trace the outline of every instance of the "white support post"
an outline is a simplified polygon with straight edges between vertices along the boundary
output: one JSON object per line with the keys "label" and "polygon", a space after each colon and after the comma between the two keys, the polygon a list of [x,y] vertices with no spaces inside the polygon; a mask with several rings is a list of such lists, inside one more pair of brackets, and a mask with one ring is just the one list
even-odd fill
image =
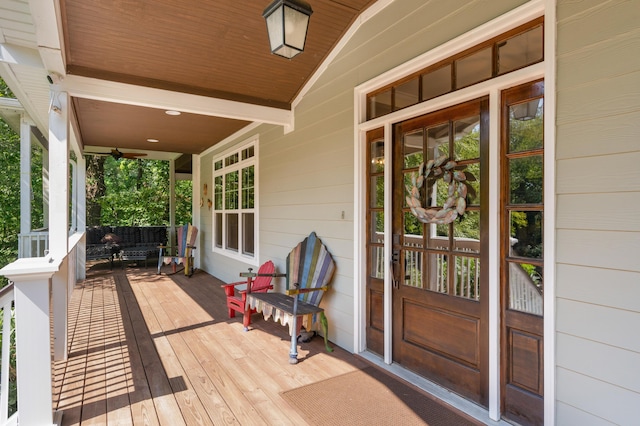
{"label": "white support post", "polygon": [[[201,171],[201,163],[199,155],[193,154],[192,159],[192,224],[199,229],[202,229],[201,217],[199,203],[200,193],[199,189],[201,185],[200,175]],[[196,249],[194,259],[194,267],[199,269],[201,266],[201,257],[203,253],[202,249]],[[202,245],[200,239],[203,233],[199,232],[197,237],[196,246],[197,248],[201,248]]]}
{"label": "white support post", "polygon": [[[77,231],[83,234],[86,230],[86,160],[84,156],[80,156],[77,160],[78,193],[77,202]],[[76,253],[76,273],[77,279],[82,280],[86,278],[86,236],[78,243]]]}
{"label": "white support post", "polygon": [[69,265],[69,257],[66,257],[62,262],[58,271],[53,276],[51,281],[52,289],[53,331],[53,353],[55,361],[67,360],[68,352],[68,332],[67,328],[68,302],[68,284],[69,268],[76,265]]}
{"label": "white support post", "polygon": [[68,93],[52,91],[52,106],[49,116],[49,178],[50,182],[49,191],[49,249],[54,258],[61,259],[67,255],[68,249],[69,221],[69,131],[68,108]]}
{"label": "white support post", "polygon": [[170,160],[169,163],[170,168],[169,173],[169,213],[170,217],[169,236],[169,246],[173,245],[175,241],[175,225],[176,227],[175,218],[176,203],[175,184],[176,175],[175,172],[175,160]]}
{"label": "white support post", "polygon": [[29,425],[52,425],[54,421],[52,407],[51,336],[49,306],[49,289],[51,277],[58,269],[59,263],[50,258],[24,258],[5,266],[0,273],[14,282],[17,380],[18,407],[20,424]]}
{"label": "white support post", "polygon": [[[20,123],[20,232],[25,235],[31,231],[31,143],[31,124],[22,116]],[[29,251],[32,249],[29,247]]]}

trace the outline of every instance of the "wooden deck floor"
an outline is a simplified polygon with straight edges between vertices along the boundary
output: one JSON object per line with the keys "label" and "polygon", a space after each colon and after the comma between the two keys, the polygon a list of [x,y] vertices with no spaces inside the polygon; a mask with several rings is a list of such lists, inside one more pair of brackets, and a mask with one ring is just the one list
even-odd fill
{"label": "wooden deck floor", "polygon": [[288,362],[288,336],[284,326],[258,319],[250,332],[243,332],[241,318],[228,319],[220,280],[200,271],[190,279],[178,274],[172,276],[156,275],[153,269],[127,268],[125,272],[116,266],[113,270],[97,267],[88,271],[87,279],[74,290],[70,303],[69,340],[70,347],[68,360],[54,365],[54,408],[63,411],[63,425],[147,425],[239,424],[244,425],[304,425],[306,420],[281,397],[281,392],[361,369],[368,363],[338,348],[331,355],[325,351],[321,338],[302,345],[299,353],[300,363],[292,367]]}

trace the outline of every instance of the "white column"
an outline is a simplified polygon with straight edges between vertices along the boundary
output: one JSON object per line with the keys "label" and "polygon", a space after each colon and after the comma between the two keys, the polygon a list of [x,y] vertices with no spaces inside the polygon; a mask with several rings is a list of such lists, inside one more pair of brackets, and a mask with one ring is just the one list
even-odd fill
{"label": "white column", "polygon": [[169,204],[170,223],[169,228],[169,246],[173,245],[175,241],[175,207],[176,203],[175,198],[175,181],[176,177],[175,170],[175,160],[169,160]]}
{"label": "white column", "polygon": [[62,262],[58,271],[54,273],[51,281],[52,289],[53,331],[53,353],[55,361],[66,360],[68,353],[68,340],[67,319],[68,309],[67,311],[68,301],[68,282],[69,268],[76,265],[69,265],[69,257],[66,257]]}
{"label": "white column", "polygon": [[[31,124],[22,116],[20,123],[20,233],[25,234],[31,232],[31,142]],[[32,250],[29,246],[28,251]]]}
{"label": "white column", "polygon": [[53,425],[52,395],[51,343],[49,305],[49,285],[53,273],[57,271],[59,263],[48,258],[29,258],[19,259],[1,270],[0,273],[14,282],[15,306],[15,326],[18,405],[20,425]]}
{"label": "white column", "polygon": [[[192,223],[201,231],[201,217],[199,204],[201,181],[201,167],[200,156],[193,154],[192,159]],[[194,254],[194,266],[199,269],[201,265],[202,250],[203,246],[201,243],[201,237],[203,233],[200,231],[197,236],[197,240],[195,244],[197,248]]]}
{"label": "white column", "polygon": [[[86,159],[81,154],[77,160],[78,193],[77,202],[77,220],[78,232],[83,233],[86,231]],[[78,244],[76,254],[76,269],[77,279],[82,280],[86,278],[86,236]]]}
{"label": "white column", "polygon": [[52,284],[52,297],[54,345],[54,359],[59,360],[66,358],[67,337],[67,298],[69,234],[69,204],[70,200],[69,187],[70,177],[69,166],[70,138],[69,127],[68,96],[66,92],[52,91],[52,107],[49,116],[49,177],[50,181],[49,200],[49,245],[50,255],[61,262],[61,268],[53,275]]}
{"label": "white column", "polygon": [[68,96],[67,92],[60,92],[52,91],[52,107],[49,116],[49,244],[49,250],[54,258],[61,259],[67,254],[68,248],[69,218],[69,145]]}

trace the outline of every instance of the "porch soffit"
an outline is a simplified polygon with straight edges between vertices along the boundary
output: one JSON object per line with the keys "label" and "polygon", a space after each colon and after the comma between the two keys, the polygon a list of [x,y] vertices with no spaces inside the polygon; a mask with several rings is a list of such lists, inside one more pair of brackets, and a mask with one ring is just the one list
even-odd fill
{"label": "porch soffit", "polygon": [[[74,90],[72,84],[68,85],[84,146],[199,154],[254,121],[282,124],[287,120],[293,100],[357,17],[375,1],[371,0],[310,0],[313,10],[304,53],[289,61],[271,54],[262,12],[271,0],[243,2],[232,0],[212,0],[196,3],[185,0],[143,0],[135,2],[105,2],[81,0],[60,0],[60,7],[66,80],[104,81],[125,93],[127,87],[136,87],[126,99]],[[177,109],[188,112],[176,117],[166,116],[163,109]],[[148,91],[158,90],[166,95],[156,98]],[[161,143],[151,145],[146,138],[157,138]]]}

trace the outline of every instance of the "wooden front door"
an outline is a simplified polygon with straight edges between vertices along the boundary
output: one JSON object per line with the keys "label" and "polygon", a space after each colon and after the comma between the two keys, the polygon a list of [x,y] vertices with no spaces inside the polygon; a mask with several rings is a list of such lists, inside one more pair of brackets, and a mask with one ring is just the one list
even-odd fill
{"label": "wooden front door", "polygon": [[[400,123],[394,126],[393,155],[393,186],[392,226],[393,234],[392,353],[393,361],[484,406],[488,405],[488,352],[487,247],[486,237],[488,222],[486,202],[488,139],[488,98],[483,98]],[[449,224],[423,223],[412,212],[407,200],[421,164],[444,156],[455,161],[468,178],[465,182],[468,188],[466,210],[462,216]],[[444,178],[437,177],[420,188],[418,196],[425,209],[441,209],[450,194]]]}
{"label": "wooden front door", "polygon": [[543,134],[543,107],[544,81],[538,81],[506,90],[502,97],[502,157],[501,280],[502,307],[501,352],[501,388],[503,417],[523,425],[542,425],[544,420],[543,387],[543,215],[544,211],[543,196],[544,171],[543,166],[544,145]]}

